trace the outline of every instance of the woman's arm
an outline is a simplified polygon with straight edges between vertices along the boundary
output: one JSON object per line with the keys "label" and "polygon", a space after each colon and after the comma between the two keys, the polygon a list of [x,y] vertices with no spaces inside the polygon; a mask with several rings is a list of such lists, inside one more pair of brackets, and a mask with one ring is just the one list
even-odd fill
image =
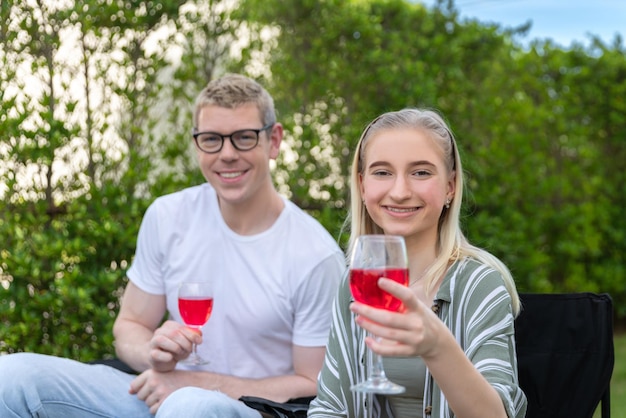
{"label": "woman's arm", "polygon": [[512,398],[522,399],[516,375],[514,346],[512,342],[513,326],[508,293],[495,277],[486,277],[487,290],[472,296],[473,289],[459,289],[460,294],[454,296],[454,313],[459,318],[452,321],[454,333],[425,305],[419,301],[412,290],[387,279],[380,280],[380,287],[404,301],[407,310],[400,314],[371,308],[361,304],[354,303],[352,309],[357,315],[357,324],[383,338],[381,342],[368,338],[367,343],[370,348],[385,356],[422,356],[437,385],[457,417],[472,417],[487,416],[496,417],[517,416],[523,409],[521,404],[512,402]]}

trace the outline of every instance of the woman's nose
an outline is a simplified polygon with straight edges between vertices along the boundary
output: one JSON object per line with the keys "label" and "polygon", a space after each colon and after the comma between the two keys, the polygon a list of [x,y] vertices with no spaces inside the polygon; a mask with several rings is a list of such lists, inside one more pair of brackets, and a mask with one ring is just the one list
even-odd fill
{"label": "woman's nose", "polygon": [[406,199],[410,197],[411,193],[407,179],[403,176],[397,176],[393,183],[392,187],[389,194],[395,200],[402,200]]}

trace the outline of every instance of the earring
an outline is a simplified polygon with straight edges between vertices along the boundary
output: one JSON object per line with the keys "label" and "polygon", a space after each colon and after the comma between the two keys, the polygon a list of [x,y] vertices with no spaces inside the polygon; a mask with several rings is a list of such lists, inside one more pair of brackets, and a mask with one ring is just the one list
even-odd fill
{"label": "earring", "polygon": [[447,198],[445,205],[446,209],[449,209],[450,207],[451,199],[449,198]]}

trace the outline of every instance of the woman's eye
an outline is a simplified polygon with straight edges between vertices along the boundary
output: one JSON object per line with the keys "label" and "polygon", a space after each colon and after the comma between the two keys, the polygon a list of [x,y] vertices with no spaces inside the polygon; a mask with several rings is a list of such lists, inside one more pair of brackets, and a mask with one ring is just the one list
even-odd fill
{"label": "woman's eye", "polygon": [[414,171],[414,175],[419,176],[417,177],[422,177],[430,175],[430,172],[426,170],[419,170],[415,172]]}

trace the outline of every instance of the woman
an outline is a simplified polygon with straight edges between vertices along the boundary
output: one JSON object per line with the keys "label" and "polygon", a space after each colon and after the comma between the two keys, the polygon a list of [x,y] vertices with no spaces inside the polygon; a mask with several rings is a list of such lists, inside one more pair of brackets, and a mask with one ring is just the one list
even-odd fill
{"label": "woman", "polygon": [[[353,301],[346,278],[343,282],[333,308],[333,321],[324,364],[318,383],[318,395],[309,408],[308,417],[362,417],[368,414],[378,417],[525,417],[526,399],[518,383],[514,335],[514,317],[519,313],[520,303],[513,279],[507,267],[491,254],[470,244],[461,232],[459,220],[463,188],[462,166],[454,138],[440,115],[430,110],[406,109],[383,114],[370,123],[362,135],[354,157],[351,176],[351,227],[350,250],[359,234],[398,234],[405,238],[409,260],[410,283],[407,288],[385,278],[379,280],[379,287],[403,301],[406,309],[401,313],[376,309]],[[369,396],[351,391],[349,386],[367,377],[367,348],[384,356],[384,367],[388,378],[408,388],[403,395]],[[380,342],[365,336],[365,330],[382,338]]]}

